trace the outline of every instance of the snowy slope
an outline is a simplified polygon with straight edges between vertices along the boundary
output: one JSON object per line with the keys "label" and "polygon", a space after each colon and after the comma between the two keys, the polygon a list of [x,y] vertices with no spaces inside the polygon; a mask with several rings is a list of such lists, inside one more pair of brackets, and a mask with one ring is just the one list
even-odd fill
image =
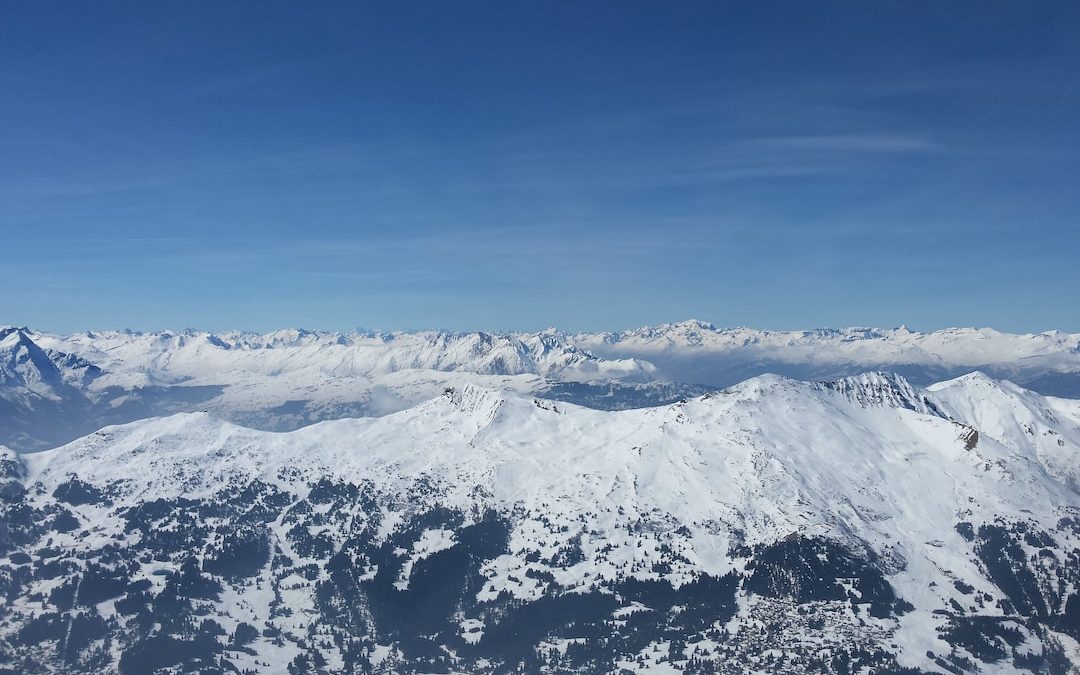
{"label": "snowy slope", "polygon": [[[1080,495],[1055,476],[1055,458],[1033,445],[1012,442],[1004,426],[971,435],[977,399],[965,410],[949,383],[928,394],[893,376],[871,375],[818,386],[770,375],[679,404],[614,413],[468,385],[404,411],[377,418],[328,421],[283,434],[239,427],[199,412],[106,428],[61,448],[24,457],[26,494],[15,507],[38,513],[5,550],[32,551],[45,544],[75,566],[58,576],[7,552],[15,599],[1,634],[13,654],[28,654],[27,634],[74,615],[112,636],[112,662],[131,673],[160,657],[153,624],[182,626],[190,649],[265,673],[322,662],[370,672],[510,672],[521,666],[528,672],[668,672],[673,666],[699,672],[846,672],[844,662],[884,673],[908,667],[927,672],[1033,672],[1080,661]],[[256,637],[230,649],[241,622],[256,626]],[[222,627],[222,639],[205,637],[218,629],[186,619],[195,612]],[[94,639],[68,662],[88,668]],[[44,639],[32,643],[46,661],[56,653]],[[80,592],[95,599],[89,609],[77,610]],[[97,578],[121,579],[99,594]]]}
{"label": "snowy slope", "polygon": [[965,449],[963,425],[937,417],[894,408],[853,405],[845,396],[815,390],[810,384],[764,375],[717,395],[653,409],[610,412],[514,396],[470,385],[406,411],[382,417],[329,421],[286,433],[263,432],[229,424],[203,413],[182,414],[105,429],[62,448],[27,457],[31,477],[51,489],[72,473],[97,484],[120,481],[133,497],[198,497],[214,493],[236,476],[273,482],[284,468],[303,478],[375,479],[396,489],[425,473],[446,484],[449,505],[470,505],[475,485],[489,485],[495,503],[533,508],[552,500],[576,513],[605,502],[634,507],[638,514],[658,510],[685,524],[722,520],[747,543],[770,542],[797,531],[854,538],[881,545],[914,536],[927,540],[947,529],[960,511],[981,522],[1025,508],[1047,516],[1044,526],[1056,524],[1059,505],[1076,504],[1078,497],[1040,475],[1040,457],[1029,448],[1002,446],[988,432],[975,448]]}
{"label": "snowy slope", "polygon": [[978,429],[980,434],[994,439],[1012,449],[1038,458],[1051,475],[1080,491],[1080,401],[1045,397],[1022,388],[1012,382],[995,380],[980,372],[928,386],[928,394],[949,414]]}

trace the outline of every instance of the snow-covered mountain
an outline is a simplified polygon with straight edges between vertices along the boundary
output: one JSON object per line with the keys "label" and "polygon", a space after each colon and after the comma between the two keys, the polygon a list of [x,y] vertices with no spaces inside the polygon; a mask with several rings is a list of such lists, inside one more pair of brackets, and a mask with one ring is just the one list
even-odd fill
{"label": "snow-covered mountain", "polygon": [[[262,335],[243,333],[101,331],[60,336],[8,328],[9,334],[0,345],[0,359],[22,359],[24,375],[0,378],[0,442],[26,451],[53,447],[103,426],[181,411],[207,410],[230,421],[268,430],[286,430],[326,419],[387,414],[439,395],[446,387],[474,384],[523,393],[540,394],[614,408],[665,403],[706,391],[707,387],[660,382],[651,364],[632,359],[602,360],[574,346],[553,330],[530,335],[493,335],[485,333],[337,333],[288,330]],[[16,347],[33,354],[36,361],[11,355]]]}
{"label": "snow-covered mountain", "polygon": [[0,327],[0,388],[28,396],[54,400],[63,398],[69,393],[64,390],[69,386],[87,385],[100,374],[100,369],[74,355],[47,351],[34,342],[26,328]]}
{"label": "snow-covered mountain", "polygon": [[897,375],[871,374],[818,384],[765,375],[685,402],[635,410],[605,411],[469,385],[383,417],[327,421],[284,434],[239,427],[204,413],[188,413],[108,427],[58,449],[26,456],[2,453],[0,659],[19,672],[152,672],[157,668],[209,672],[468,672],[1069,673],[1080,665],[1080,499],[1067,471],[1080,427],[1079,407],[979,376],[919,389]]}
{"label": "snow-covered mountain", "polygon": [[125,331],[81,333],[64,337],[41,334],[34,339],[47,348],[80,355],[109,371],[145,378],[140,382],[129,380],[121,384],[149,384],[174,383],[215,373],[236,371],[274,375],[284,372],[316,371],[337,377],[374,377],[406,370],[462,372],[496,376],[531,375],[561,381],[625,380],[643,382],[656,378],[652,365],[633,359],[609,361],[599,359],[567,342],[558,332],[551,330],[532,335],[436,332],[344,333],[285,330],[262,335],[243,333],[210,333],[195,331],[140,333]]}
{"label": "snow-covered mountain", "polygon": [[58,445],[100,427],[93,413],[94,406],[84,391],[100,373],[97,368],[73,355],[46,351],[36,344],[25,329],[0,326],[0,444],[29,449]]}
{"label": "snow-covered mountain", "polygon": [[717,328],[701,322],[692,321],[616,333],[567,335],[551,329],[538,333],[359,332],[349,333],[284,330],[262,335],[249,333],[95,331],[62,336],[20,329],[3,329],[0,361],[22,364],[18,373],[8,367],[0,376],[0,442],[25,451],[52,447],[105,425],[180,412],[206,410],[230,422],[278,432],[329,419],[381,415],[406,409],[451,387],[462,388],[468,384],[567,401],[603,409],[622,409],[667,404],[769,372],[804,380],[836,381],[868,371],[898,372],[919,386],[979,370],[1044,394],[1080,397],[1080,335],[1057,332],[1017,336],[986,329],[953,329],[924,334],[903,330],[854,329],[780,332]]}
{"label": "snow-covered mountain", "polygon": [[802,379],[834,379],[870,370],[897,372],[922,385],[980,370],[996,377],[1009,379],[1044,394],[1080,398],[1080,334],[1055,331],[1033,334],[1009,334],[986,328],[954,328],[925,333],[911,331],[904,327],[892,329],[855,328],[796,331],[769,331],[744,328],[725,329],[694,320],[619,332],[577,334],[568,338],[573,344],[603,358],[638,358],[652,363],[667,379],[726,387],[746,378],[770,372]]}
{"label": "snow-covered mountain", "polygon": [[929,386],[927,394],[948,414],[961,420],[1014,450],[1037,457],[1051,475],[1080,491],[1080,401],[1076,400],[1041,396],[1007,381],[997,381],[979,371],[959,378]]}

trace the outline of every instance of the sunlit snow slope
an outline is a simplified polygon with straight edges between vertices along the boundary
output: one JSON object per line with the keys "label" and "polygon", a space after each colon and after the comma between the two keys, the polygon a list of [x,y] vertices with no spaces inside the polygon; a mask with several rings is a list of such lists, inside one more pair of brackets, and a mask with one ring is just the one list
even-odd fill
{"label": "sunlit snow slope", "polygon": [[[5,501],[3,655],[18,668],[97,672],[209,667],[267,672],[640,672],[1068,672],[1080,662],[1080,496],[1069,483],[1077,409],[980,376],[921,390],[895,375],[871,374],[817,385],[769,375],[681,403],[639,410],[604,411],[468,385],[404,411],[377,418],[326,421],[285,434],[251,430],[196,412],[106,428],[53,451],[5,458]],[[1045,410],[1067,444],[1030,442],[1009,425],[1030,423],[1023,410]],[[966,399],[970,380],[1009,394]]]}

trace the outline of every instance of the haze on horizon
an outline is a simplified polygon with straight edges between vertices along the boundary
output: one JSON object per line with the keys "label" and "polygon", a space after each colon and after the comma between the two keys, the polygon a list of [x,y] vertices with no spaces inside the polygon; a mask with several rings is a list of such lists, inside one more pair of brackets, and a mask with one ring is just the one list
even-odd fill
{"label": "haze on horizon", "polygon": [[680,3],[660,11],[651,3],[508,5],[500,3],[303,5],[281,2],[220,6],[117,2],[10,7],[0,28],[0,78],[7,103],[0,112],[0,322],[59,332],[98,328],[162,329],[394,328],[611,330],[697,317],[724,326],[794,329],[822,326],[988,326],[1012,332],[1080,331],[1075,295],[1079,287],[1080,7],[1068,2],[811,5],[804,3]]}

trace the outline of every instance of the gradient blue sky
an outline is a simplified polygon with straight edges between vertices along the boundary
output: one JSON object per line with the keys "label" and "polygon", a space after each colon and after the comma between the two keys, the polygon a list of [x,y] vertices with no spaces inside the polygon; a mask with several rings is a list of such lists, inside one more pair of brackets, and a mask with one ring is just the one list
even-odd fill
{"label": "gradient blue sky", "polygon": [[607,329],[695,317],[721,324],[763,327],[988,325],[1012,331],[1080,330],[1080,3],[1072,2],[619,2],[247,2],[21,3],[3,8],[0,32],[0,321],[62,332],[87,328],[376,328]]}

